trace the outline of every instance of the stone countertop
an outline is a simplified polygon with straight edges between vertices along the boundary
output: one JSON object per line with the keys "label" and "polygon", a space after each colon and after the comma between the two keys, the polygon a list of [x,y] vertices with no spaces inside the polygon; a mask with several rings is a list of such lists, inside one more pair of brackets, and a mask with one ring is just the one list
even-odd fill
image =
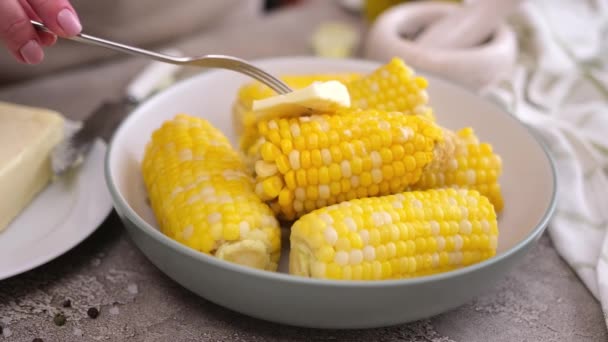
{"label": "stone countertop", "polygon": [[[548,237],[544,236],[520,264],[490,292],[482,294],[469,303],[455,310],[421,321],[387,328],[353,331],[319,330],[297,328],[269,323],[235,313],[196,296],[178,285],[155,268],[130,241],[114,211],[94,234],[74,249],[49,263],[29,272],[0,282],[0,324],[3,328],[0,341],[32,341],[36,336],[46,341],[311,341],[429,341],[437,342],[460,341],[466,342],[489,341],[608,341],[608,335],[600,306],[567,265],[556,253]],[[241,24],[240,28],[230,24],[222,25],[179,42],[176,46],[188,53],[201,53],[200,46],[216,53],[229,53],[247,58],[310,54],[308,43],[310,35],[318,23],[332,19],[346,20],[355,23],[354,19],[327,1],[310,1],[305,7],[283,10],[264,19],[254,18],[231,20]],[[49,107],[60,111],[70,118],[82,118],[103,101],[120,95],[123,86],[146,62],[127,58],[119,59],[77,70],[71,70],[39,80],[0,89],[0,100]],[[56,326],[52,318],[60,311],[68,318],[64,326]],[[89,307],[97,307],[101,312],[96,319],[89,318],[86,312]],[[71,299],[71,308],[62,308],[62,301]]]}

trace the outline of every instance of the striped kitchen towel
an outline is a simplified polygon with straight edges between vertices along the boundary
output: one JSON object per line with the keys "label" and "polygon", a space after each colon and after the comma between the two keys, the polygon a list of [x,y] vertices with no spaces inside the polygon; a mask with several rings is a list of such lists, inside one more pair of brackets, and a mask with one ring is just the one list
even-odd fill
{"label": "striped kitchen towel", "polygon": [[512,26],[516,29],[520,42],[520,56],[515,70],[483,90],[484,94],[498,101],[539,133],[545,139],[556,164],[558,180],[557,212],[549,225],[548,231],[558,252],[576,272],[588,288],[601,303],[608,325],[608,0],[530,0],[522,4],[521,10],[512,18]]}

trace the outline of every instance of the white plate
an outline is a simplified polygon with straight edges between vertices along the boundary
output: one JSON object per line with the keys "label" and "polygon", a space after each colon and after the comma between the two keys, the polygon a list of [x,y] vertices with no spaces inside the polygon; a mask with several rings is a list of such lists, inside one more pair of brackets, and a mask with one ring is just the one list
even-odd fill
{"label": "white plate", "polygon": [[103,169],[106,144],[99,139],[93,146],[84,163],[70,176],[53,183],[46,187],[30,204],[4,231],[0,232],[0,280],[25,272],[52,260],[71,249],[86,238],[97,229],[110,212],[112,208],[112,201],[105,185]]}

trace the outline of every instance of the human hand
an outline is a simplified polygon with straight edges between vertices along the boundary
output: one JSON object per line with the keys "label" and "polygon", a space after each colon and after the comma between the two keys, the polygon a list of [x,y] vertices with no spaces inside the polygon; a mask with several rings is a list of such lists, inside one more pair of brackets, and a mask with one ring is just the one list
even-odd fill
{"label": "human hand", "polygon": [[57,36],[49,33],[37,31],[29,21],[35,20],[43,23],[58,36],[67,37],[74,36],[80,32],[82,28],[75,11],[68,0],[0,0],[0,41],[8,48],[18,61],[29,64],[38,64],[44,59],[44,53],[42,47],[54,45]]}

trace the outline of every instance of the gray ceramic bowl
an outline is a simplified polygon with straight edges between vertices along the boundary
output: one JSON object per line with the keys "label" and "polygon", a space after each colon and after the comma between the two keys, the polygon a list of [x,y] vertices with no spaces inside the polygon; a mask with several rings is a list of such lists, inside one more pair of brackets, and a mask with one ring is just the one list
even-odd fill
{"label": "gray ceramic bowl", "polygon": [[[238,87],[249,79],[230,71],[212,71],[181,82],[151,99],[136,110],[118,129],[109,148],[106,163],[106,178],[116,209],[134,242],[153,264],[184,287],[211,301],[244,314],[270,321],[299,326],[321,328],[364,328],[386,326],[420,319],[441,313],[465,303],[478,294],[493,287],[518,263],[543,232],[554,209],[556,186],[553,164],[542,145],[523,124],[502,109],[459,87],[428,75],[431,103],[441,124],[453,129],[472,125],[482,140],[491,142],[503,159],[504,171],[501,181],[506,207],[499,219],[500,232],[497,255],[489,260],[455,271],[413,279],[369,282],[357,281],[347,282],[306,279],[285,274],[255,270],[218,260],[186,247],[164,236],[158,229],[152,212],[145,200],[145,192],[139,166],[144,146],[152,131],[179,112],[205,117],[233,139],[230,107]],[[379,65],[371,62],[352,60],[345,61],[302,57],[258,61],[259,65],[275,74],[350,71],[367,73]]]}

